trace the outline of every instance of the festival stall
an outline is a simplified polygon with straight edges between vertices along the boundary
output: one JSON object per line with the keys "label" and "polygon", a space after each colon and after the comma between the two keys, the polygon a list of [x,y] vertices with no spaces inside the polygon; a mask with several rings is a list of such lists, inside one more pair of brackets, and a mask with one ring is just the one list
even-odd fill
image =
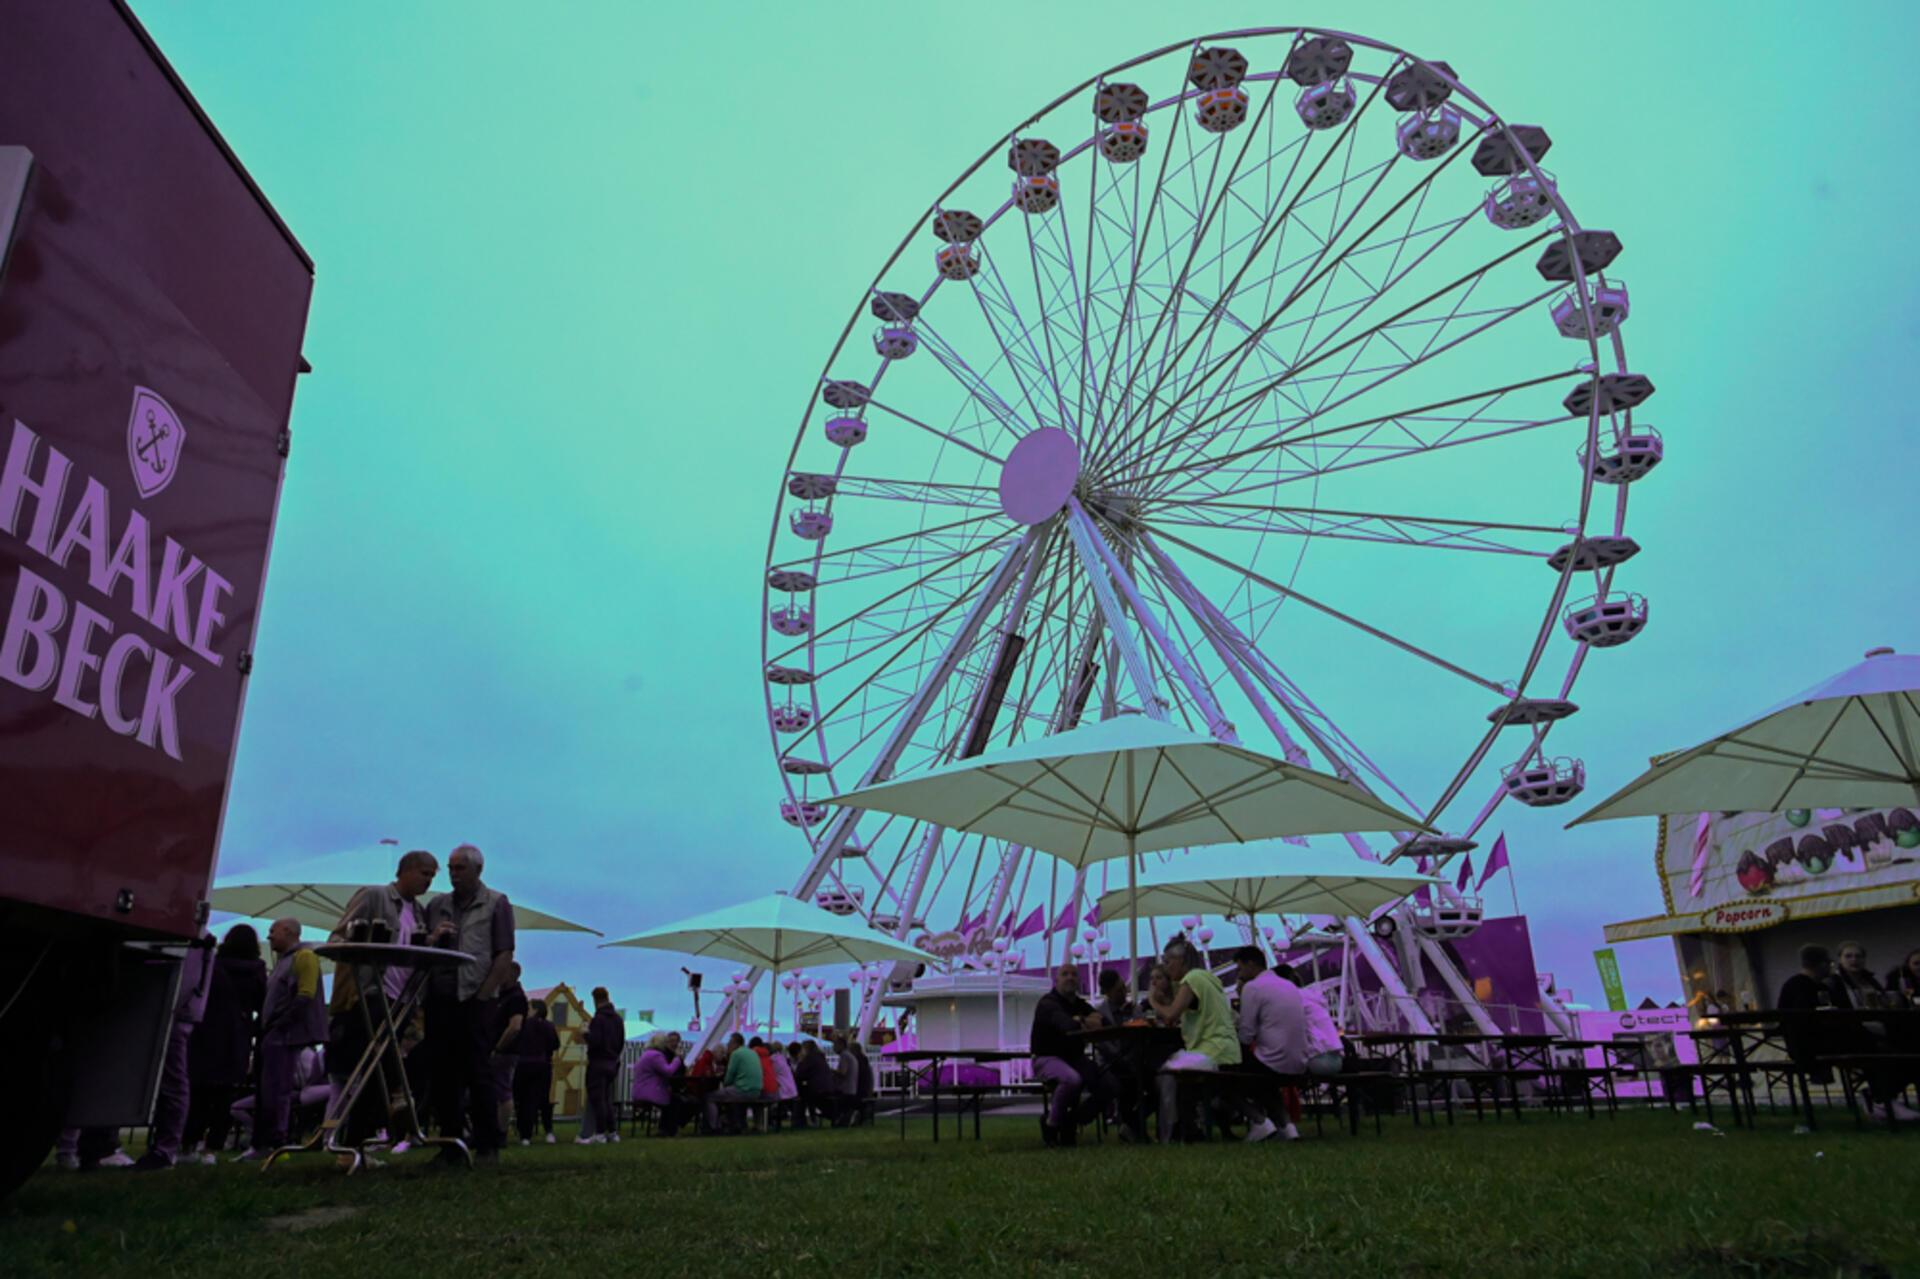
{"label": "festival stall", "polygon": [[1836,950],[1843,940],[1863,945],[1876,972],[1890,967],[1920,942],[1920,817],[1912,806],[1865,809],[1791,809],[1780,813],[1751,812],[1675,814],[1661,818],[1655,862],[1667,911],[1661,915],[1607,925],[1604,933],[1609,944],[1671,936],[1690,1012],[1699,1017],[1711,1002],[1743,1008],[1772,1007],[1781,984],[1797,969],[1799,947],[1814,942]]}

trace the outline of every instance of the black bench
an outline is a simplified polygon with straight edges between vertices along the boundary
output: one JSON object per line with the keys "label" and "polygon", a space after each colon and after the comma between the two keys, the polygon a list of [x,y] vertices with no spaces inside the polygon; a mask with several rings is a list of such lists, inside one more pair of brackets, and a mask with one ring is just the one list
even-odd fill
{"label": "black bench", "polygon": [[[1278,1095],[1281,1088],[1292,1087],[1300,1090],[1304,1099],[1311,1099],[1316,1092],[1324,1089],[1336,1113],[1344,1107],[1348,1114],[1350,1135],[1358,1136],[1362,1094],[1391,1088],[1399,1081],[1391,1072],[1376,1070],[1352,1071],[1329,1076],[1259,1073],[1248,1071],[1175,1069],[1158,1072],[1175,1080],[1175,1115],[1185,1115],[1190,1099],[1208,1101],[1221,1095],[1254,1097],[1275,1108],[1280,1104]],[[1377,1136],[1382,1131],[1379,1105],[1372,1106]],[[1322,1132],[1319,1109],[1314,1110],[1317,1133]]]}
{"label": "black bench", "polygon": [[[1859,1126],[1863,1121],[1863,1110],[1857,1095],[1866,1093],[1867,1078],[1871,1073],[1897,1067],[1910,1080],[1920,1076],[1920,1053],[1859,1053],[1816,1057],[1814,1063],[1815,1067],[1827,1067],[1839,1072],[1848,1106]],[[1890,1093],[1887,1097],[1875,1099],[1875,1104],[1884,1109],[1890,1130],[1899,1128],[1891,1108],[1899,1093]]]}
{"label": "black bench", "polygon": [[737,1116],[742,1122],[741,1127],[734,1131],[745,1131],[748,1123],[757,1118],[763,1132],[779,1131],[780,1125],[779,1099],[761,1096],[756,1098],[706,1098],[723,1114],[737,1111]]}

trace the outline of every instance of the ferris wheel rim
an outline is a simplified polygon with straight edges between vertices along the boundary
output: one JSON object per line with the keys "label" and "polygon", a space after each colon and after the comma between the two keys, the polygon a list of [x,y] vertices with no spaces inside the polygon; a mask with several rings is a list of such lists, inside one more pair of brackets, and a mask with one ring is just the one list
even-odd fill
{"label": "ferris wheel rim", "polygon": [[[1298,40],[1329,35],[1387,55],[1395,60],[1389,70],[1406,61],[1426,66],[1445,78],[1453,91],[1488,114],[1489,121],[1510,136],[1512,128],[1482,99],[1450,73],[1394,44],[1329,28],[1302,26],[1248,28],[1202,35],[1168,45],[1117,64],[1082,81],[1024,119],[1000,137],[960,173],[912,225],[861,296],[826,361],[814,394],[810,394],[782,476],[783,484],[775,505],[766,561],[768,569],[799,561],[777,557],[787,504],[786,478],[793,475],[817,412],[817,386],[829,381],[869,301],[879,292],[884,281],[910,247],[929,217],[937,216],[948,198],[1021,132],[1088,89],[1130,69],[1185,49],[1197,49],[1206,42],[1291,35]],[[1523,697],[1538,668],[1574,571],[1570,567],[1562,572],[1537,634],[1523,674],[1514,684],[1513,698]],[[1581,228],[1555,184],[1548,187],[1560,224],[1529,243],[1557,235],[1570,246]],[[762,653],[763,691],[769,712],[774,706],[774,689],[763,677],[775,649],[764,621],[774,603],[772,586],[762,579]],[[1589,524],[1594,480],[1590,468],[1583,468],[1578,530],[1583,537]],[[1596,405],[1587,422],[1585,448],[1590,451],[1596,448],[1602,415]],[[1515,154],[1537,180],[1542,175],[1537,162],[1526,147],[1519,146]],[[1594,379],[1600,378],[1601,359],[1598,338],[1590,333],[1588,340]],[[1623,484],[1618,490],[1614,518],[1616,530],[1624,524],[1627,490]],[[1568,687],[1584,661],[1588,646],[1580,644],[1569,666]],[[1617,368],[1626,367],[1618,329],[1612,333]],[[787,757],[778,733],[768,729],[777,762]],[[1585,274],[1576,269],[1573,274],[1573,289],[1584,295],[1587,290]],[[1005,541],[1003,537],[974,548],[975,553],[989,550]],[[813,549],[812,562],[817,565],[825,549],[824,540]],[[782,775],[790,799],[797,799],[789,774]],[[1454,796],[1451,792],[1432,808],[1443,812]],[[922,301],[940,288],[941,281],[937,274]],[[990,226],[1007,212],[1004,204],[984,225]],[[1501,725],[1497,724],[1487,737],[1479,754],[1483,754]],[[1544,741],[1546,724],[1535,738],[1535,751]],[[1169,101],[1175,104],[1193,96],[1184,92]],[[830,770],[828,775],[835,790],[843,789]],[[1611,570],[1601,579],[1604,587],[1611,582]],[[1091,143],[1077,143],[1072,155]],[[1462,778],[1473,770],[1471,764],[1462,769]],[[991,520],[991,510],[977,519]]]}

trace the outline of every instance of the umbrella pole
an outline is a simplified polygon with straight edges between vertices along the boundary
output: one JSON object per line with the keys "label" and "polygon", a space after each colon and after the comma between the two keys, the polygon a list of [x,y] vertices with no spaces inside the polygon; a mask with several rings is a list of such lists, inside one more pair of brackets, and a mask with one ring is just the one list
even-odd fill
{"label": "umbrella pole", "polygon": [[1135,837],[1129,833],[1127,860],[1129,904],[1129,961],[1130,969],[1128,986],[1138,995],[1137,985],[1139,968],[1136,859],[1135,848]]}

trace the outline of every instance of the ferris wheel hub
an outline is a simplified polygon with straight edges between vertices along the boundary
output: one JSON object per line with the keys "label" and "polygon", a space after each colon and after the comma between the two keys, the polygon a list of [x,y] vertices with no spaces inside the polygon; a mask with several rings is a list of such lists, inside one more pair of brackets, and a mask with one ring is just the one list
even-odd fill
{"label": "ferris wheel hub", "polygon": [[1016,444],[1003,463],[998,487],[1002,511],[1011,519],[1023,525],[1038,525],[1055,516],[1065,505],[1080,476],[1081,456],[1079,446],[1066,430],[1046,426],[1027,433]]}

